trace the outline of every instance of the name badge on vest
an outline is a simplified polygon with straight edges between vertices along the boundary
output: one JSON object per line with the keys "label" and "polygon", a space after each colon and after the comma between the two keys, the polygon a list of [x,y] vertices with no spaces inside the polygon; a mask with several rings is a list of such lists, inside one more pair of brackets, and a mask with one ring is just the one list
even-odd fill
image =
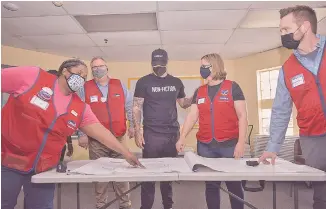
{"label": "name badge on vest", "polygon": [[105,97],[101,97],[101,102],[103,102],[103,103],[107,101],[107,98]]}
{"label": "name badge on vest", "polygon": [[76,118],[78,116],[77,112],[73,110],[72,109],[71,114],[73,114]]}
{"label": "name badge on vest", "polygon": [[219,96],[219,101],[226,102],[230,101],[228,100],[230,99],[226,96],[221,96],[220,98]]}
{"label": "name badge on vest", "polygon": [[94,95],[96,96],[90,96],[90,101],[91,103],[96,102],[98,102],[98,96]]}
{"label": "name badge on vest", "polygon": [[205,98],[202,98],[198,99],[198,104],[206,103],[205,102]]}
{"label": "name badge on vest", "polygon": [[291,78],[292,87],[294,88],[301,85],[305,83],[304,77],[303,74],[298,74],[300,75],[297,75]]}
{"label": "name badge on vest", "polygon": [[46,110],[48,108],[49,104],[49,103],[41,99],[37,96],[33,96],[33,97],[30,102],[30,103],[44,110]]}

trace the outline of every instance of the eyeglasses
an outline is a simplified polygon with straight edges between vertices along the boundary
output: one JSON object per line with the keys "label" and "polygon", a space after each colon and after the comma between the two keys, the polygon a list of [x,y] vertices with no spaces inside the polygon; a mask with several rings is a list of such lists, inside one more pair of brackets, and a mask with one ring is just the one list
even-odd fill
{"label": "eyeglasses", "polygon": [[213,66],[211,65],[201,65],[201,68],[207,68],[205,69],[210,68]]}
{"label": "eyeglasses", "polygon": [[77,72],[79,73],[75,72],[77,73],[71,72],[71,70],[66,70],[71,74],[73,74],[78,75],[84,79],[86,82],[87,77],[86,79],[87,75],[84,75],[83,77],[82,72]]}
{"label": "eyeglasses", "polygon": [[91,68],[92,70],[103,69],[107,69],[107,66],[105,65],[102,65],[98,66],[94,66]]}

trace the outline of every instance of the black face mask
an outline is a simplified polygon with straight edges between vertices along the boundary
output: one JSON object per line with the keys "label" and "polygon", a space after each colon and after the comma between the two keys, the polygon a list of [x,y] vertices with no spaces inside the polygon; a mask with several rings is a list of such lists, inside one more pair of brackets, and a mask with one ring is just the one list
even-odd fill
{"label": "black face mask", "polygon": [[166,73],[166,67],[164,66],[156,66],[158,67],[153,67],[153,70],[156,75],[160,77],[165,73]]}
{"label": "black face mask", "polygon": [[295,33],[299,30],[301,26],[293,33],[289,33],[281,36],[282,45],[286,48],[289,49],[297,49],[300,44],[301,41],[304,36],[304,33],[301,39],[300,40],[296,40],[293,38],[294,34]]}
{"label": "black face mask", "polygon": [[200,69],[200,73],[203,79],[207,79],[210,75],[211,73],[210,69],[211,65],[207,65],[209,66],[201,66]]}
{"label": "black face mask", "polygon": [[281,39],[283,47],[287,48],[288,49],[297,49],[300,43],[300,40],[294,40],[293,36],[294,34],[295,33],[291,33],[283,35],[282,34]]}

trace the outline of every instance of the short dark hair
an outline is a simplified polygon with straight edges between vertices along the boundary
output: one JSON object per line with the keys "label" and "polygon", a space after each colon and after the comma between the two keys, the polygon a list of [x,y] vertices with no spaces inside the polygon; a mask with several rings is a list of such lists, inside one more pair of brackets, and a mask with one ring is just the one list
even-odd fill
{"label": "short dark hair", "polygon": [[56,70],[48,70],[47,72],[54,75],[58,76],[58,71]]}
{"label": "short dark hair", "polygon": [[302,22],[306,21],[310,22],[312,31],[315,35],[317,32],[317,19],[315,11],[310,7],[309,6],[301,5],[297,5],[297,6],[285,8],[280,10],[279,12],[280,14],[280,19],[281,19],[291,13],[293,13],[294,18],[295,16],[296,22],[297,24],[304,23]]}
{"label": "short dark hair", "polygon": [[82,61],[78,59],[70,59],[65,61],[64,61],[59,68],[58,72],[58,76],[60,76],[61,75],[64,68],[69,69],[82,65],[86,67],[88,66]]}

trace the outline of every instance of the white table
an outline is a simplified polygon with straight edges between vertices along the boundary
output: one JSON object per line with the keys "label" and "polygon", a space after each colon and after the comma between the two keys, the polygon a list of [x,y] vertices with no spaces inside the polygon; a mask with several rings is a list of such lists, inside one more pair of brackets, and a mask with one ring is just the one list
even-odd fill
{"label": "white table", "polygon": [[[248,172],[244,173],[238,172],[218,172],[203,168],[201,168],[196,172],[189,171],[185,172],[159,173],[115,173],[104,175],[88,175],[74,174],[58,173],[54,170],[49,171],[32,176],[32,183],[56,183],[58,187],[57,193],[58,209],[61,209],[61,183],[77,183],[77,209],[80,209],[79,186],[80,183],[107,182],[137,182],[160,181],[240,181],[244,180],[253,181],[264,180],[273,182],[273,209],[276,209],[276,182],[281,181],[301,182],[302,181],[326,181],[326,173],[322,171],[305,166],[305,172],[271,172],[270,167],[268,172]],[[68,163],[68,171],[79,168],[93,161],[85,160],[87,161],[75,161]],[[221,190],[228,193],[235,198],[242,202],[249,207],[253,209],[258,209],[251,204],[220,187]],[[298,209],[298,188],[294,183],[294,208]],[[184,166],[184,162],[182,158],[173,158],[173,165],[175,168],[180,162],[180,166]],[[127,194],[141,185],[139,184],[135,184],[137,185],[124,193]],[[106,208],[117,200],[119,199],[118,198],[105,205],[102,209]],[[170,158],[167,162],[172,162]],[[300,170],[299,165],[298,168]]]}

